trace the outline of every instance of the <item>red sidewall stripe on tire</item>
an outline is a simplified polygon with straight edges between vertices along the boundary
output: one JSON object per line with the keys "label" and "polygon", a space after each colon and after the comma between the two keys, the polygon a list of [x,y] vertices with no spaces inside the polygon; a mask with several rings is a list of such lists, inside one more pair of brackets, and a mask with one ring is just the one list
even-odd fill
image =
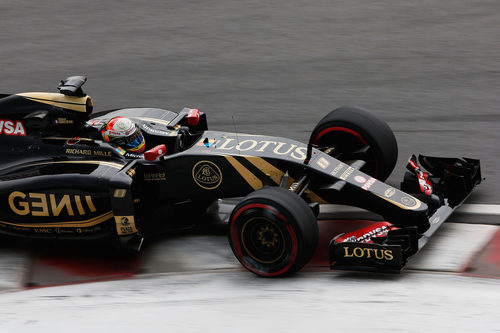
{"label": "red sidewall stripe on tire", "polygon": [[[348,128],[342,127],[330,127],[321,131],[315,138],[313,143],[316,144],[319,140],[321,137],[330,132],[334,132],[337,131],[348,133],[354,136],[363,144],[368,145],[369,143],[359,133],[355,131]],[[375,167],[375,172],[374,177],[377,178],[379,174],[379,162],[377,159]]]}
{"label": "red sidewall stripe on tire", "polygon": [[[258,275],[271,277],[280,275],[286,273],[293,265],[297,256],[298,250],[298,241],[295,232],[290,224],[286,218],[272,207],[264,204],[259,204],[249,204],[240,208],[234,215],[231,221],[230,233],[234,251],[236,256],[245,266],[247,268]],[[284,222],[286,228],[291,240],[292,249],[290,254],[290,258],[286,266],[277,272],[269,273],[262,272],[255,269],[248,265],[244,259],[243,254],[242,247],[239,241],[238,232],[234,222],[241,213],[246,210],[253,208],[258,208],[265,209],[270,211],[278,218]]]}
{"label": "red sidewall stripe on tire", "polygon": [[327,133],[332,132],[345,132],[350,134],[354,136],[362,143],[367,145],[368,143],[359,133],[351,129],[343,127],[330,127],[323,130],[318,134],[314,140],[314,143],[317,143],[320,138]]}

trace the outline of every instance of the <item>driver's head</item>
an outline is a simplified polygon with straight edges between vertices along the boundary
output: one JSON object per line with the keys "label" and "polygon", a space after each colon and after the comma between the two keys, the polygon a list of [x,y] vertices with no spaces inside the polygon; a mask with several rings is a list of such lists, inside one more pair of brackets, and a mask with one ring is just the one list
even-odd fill
{"label": "driver's head", "polygon": [[128,118],[119,116],[111,119],[102,127],[101,131],[104,141],[112,143],[117,145],[129,152],[138,153],[142,153],[145,149],[145,140],[140,129],[133,121]]}

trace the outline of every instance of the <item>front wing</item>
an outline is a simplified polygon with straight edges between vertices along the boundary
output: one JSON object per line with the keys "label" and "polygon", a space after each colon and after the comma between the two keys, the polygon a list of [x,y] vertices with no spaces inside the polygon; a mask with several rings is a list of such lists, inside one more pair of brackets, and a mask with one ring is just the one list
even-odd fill
{"label": "front wing", "polygon": [[348,233],[338,235],[330,242],[329,249],[330,267],[334,269],[349,270],[370,270],[399,272],[406,264],[409,258],[414,255],[424,247],[430,238],[452,213],[455,209],[459,207],[470,194],[473,188],[481,182],[480,160],[449,158],[439,158],[420,155],[418,161],[429,172],[424,172],[418,165],[415,157],[409,158],[408,171],[400,188],[407,193],[413,193],[430,206],[428,217],[430,227],[424,232],[419,232],[418,226],[407,226],[404,222],[398,223],[380,222],[368,227]]}

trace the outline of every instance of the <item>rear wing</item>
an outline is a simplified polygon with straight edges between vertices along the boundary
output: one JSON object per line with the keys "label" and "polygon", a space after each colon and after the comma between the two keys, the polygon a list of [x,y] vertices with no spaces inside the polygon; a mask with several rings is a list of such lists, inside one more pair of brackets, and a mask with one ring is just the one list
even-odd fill
{"label": "rear wing", "polygon": [[[432,236],[453,212],[457,208],[464,202],[471,193],[474,187],[480,184],[482,180],[479,160],[467,158],[448,158],[432,157],[420,155],[418,159],[414,156],[410,158],[407,166],[408,170],[401,185],[401,190],[417,197],[428,204],[429,209],[427,214],[430,227],[423,232],[419,232],[417,226],[408,226],[400,227],[398,221],[380,222],[368,227],[348,233],[339,235],[332,239],[329,246],[330,267],[334,269],[357,270],[368,270],[398,272],[405,266],[409,258],[414,255],[424,247]],[[418,161],[422,165],[423,169],[419,166]]]}

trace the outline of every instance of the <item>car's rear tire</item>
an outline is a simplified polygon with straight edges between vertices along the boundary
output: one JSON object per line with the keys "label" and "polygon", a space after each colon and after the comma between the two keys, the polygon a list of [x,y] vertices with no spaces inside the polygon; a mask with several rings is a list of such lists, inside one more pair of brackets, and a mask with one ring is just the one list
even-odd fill
{"label": "car's rear tire", "polygon": [[289,275],[299,270],[310,260],[317,246],[319,234],[316,218],[307,203],[294,193],[280,187],[267,187],[249,194],[234,208],[229,221],[229,241],[234,254],[243,266],[250,271],[262,277],[273,277]]}
{"label": "car's rear tire", "polygon": [[388,178],[395,166],[397,161],[398,151],[397,142],[393,132],[386,122],[375,115],[365,110],[359,108],[343,106],[334,110],[321,119],[311,133],[310,142],[321,148],[336,148],[331,151],[331,155],[345,162],[356,159],[364,160],[367,164],[360,170],[371,176],[383,181]]}

